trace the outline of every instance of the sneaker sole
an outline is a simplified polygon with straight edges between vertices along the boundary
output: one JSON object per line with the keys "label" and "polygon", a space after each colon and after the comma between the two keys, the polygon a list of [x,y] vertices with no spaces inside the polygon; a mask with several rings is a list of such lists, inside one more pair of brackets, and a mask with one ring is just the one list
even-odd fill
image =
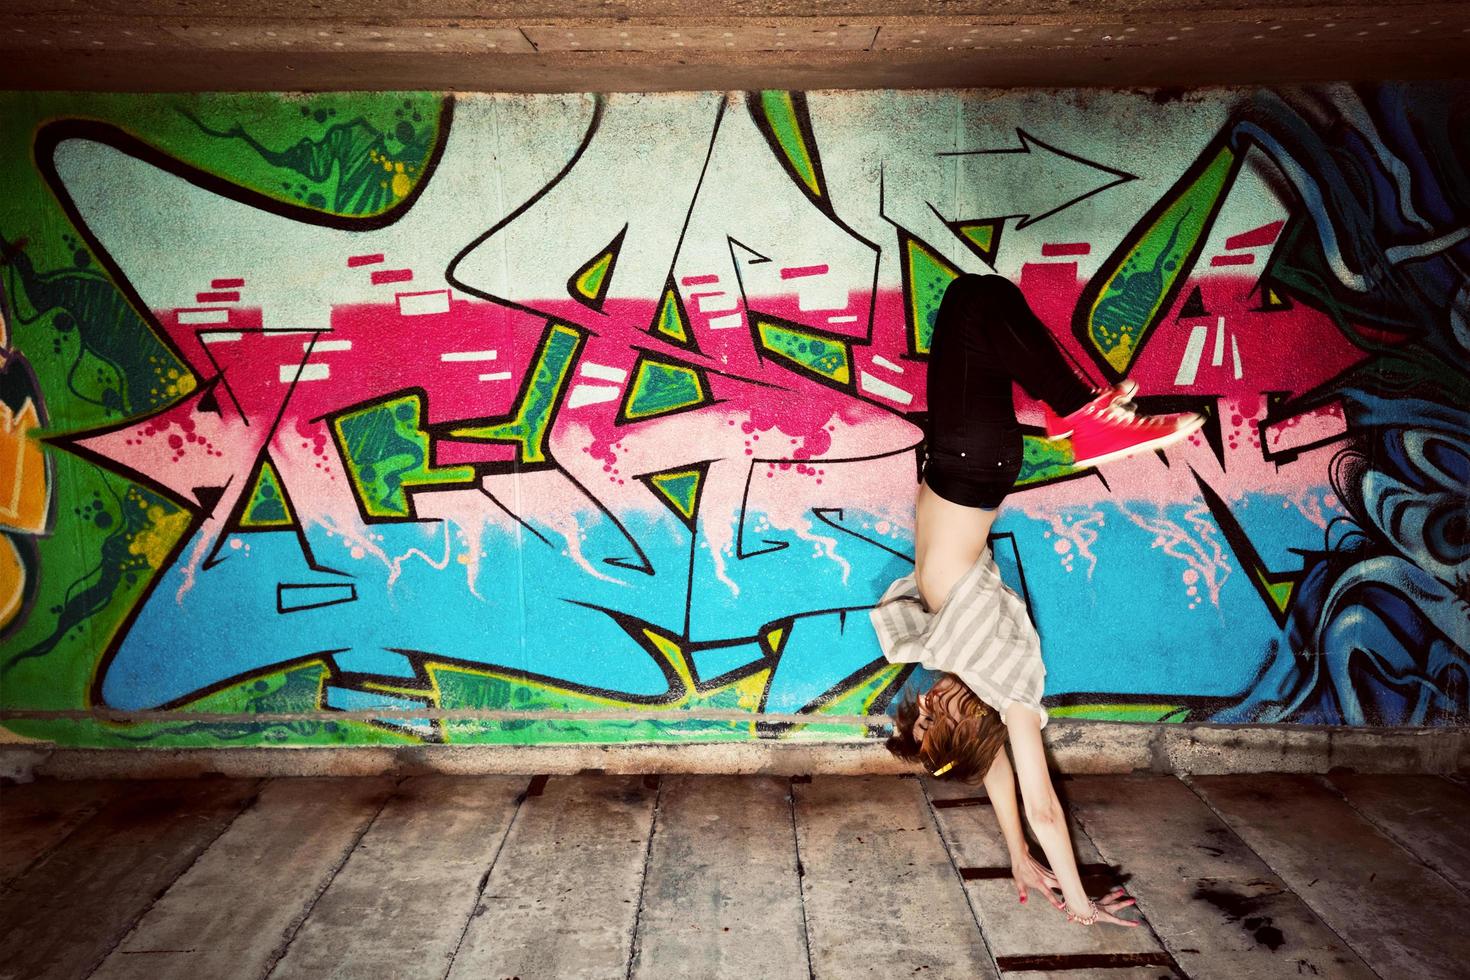
{"label": "sneaker sole", "polygon": [[1162,448],[1177,442],[1193,433],[1203,426],[1205,419],[1201,416],[1197,421],[1163,436],[1122,449],[1086,458],[1076,458],[1073,463],[1073,467],[1093,466],[1123,458],[1132,455]]}

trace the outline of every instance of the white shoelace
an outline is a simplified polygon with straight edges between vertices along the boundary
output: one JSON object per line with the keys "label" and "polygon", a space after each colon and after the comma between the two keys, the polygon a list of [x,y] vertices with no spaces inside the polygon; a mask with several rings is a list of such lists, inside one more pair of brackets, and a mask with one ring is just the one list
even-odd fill
{"label": "white shoelace", "polygon": [[1094,410],[1092,413],[1105,420],[1118,424],[1132,426],[1146,425],[1147,420],[1139,418],[1134,411],[1121,407],[1117,402],[1110,402],[1106,407],[1099,410]]}

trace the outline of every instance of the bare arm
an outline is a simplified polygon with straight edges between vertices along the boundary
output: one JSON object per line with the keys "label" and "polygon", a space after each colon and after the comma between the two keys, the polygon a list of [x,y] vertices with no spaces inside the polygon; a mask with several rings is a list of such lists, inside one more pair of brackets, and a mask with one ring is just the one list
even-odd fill
{"label": "bare arm", "polygon": [[1061,903],[1054,891],[1058,886],[1057,878],[1031,855],[1022,828],[1015,787],[1015,777],[1004,749],[997,754],[983,781],[1011,859],[1013,879],[1017,888],[1020,902],[1026,903],[1029,888],[1036,888],[1042,892],[1054,907],[1061,908]]}
{"label": "bare arm", "polygon": [[1015,789],[1014,775],[1005,752],[1001,750],[997,754],[991,766],[984,777],[983,782],[1009,852],[1013,857],[1027,849],[1021,824]]}
{"label": "bare arm", "polygon": [[[1011,705],[1007,710],[1005,718],[1026,817],[1061,887],[1067,908],[1080,915],[1087,912],[1089,900],[1082,886],[1064,812],[1053,788],[1040,733],[1040,719],[1035,711],[1020,705]],[[1133,927],[1139,923],[1117,918],[1105,907],[1099,911],[1103,920]]]}

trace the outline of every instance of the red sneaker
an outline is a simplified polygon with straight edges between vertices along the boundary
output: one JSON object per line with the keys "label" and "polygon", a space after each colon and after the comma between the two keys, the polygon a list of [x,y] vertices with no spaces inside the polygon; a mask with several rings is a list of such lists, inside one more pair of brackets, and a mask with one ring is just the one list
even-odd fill
{"label": "red sneaker", "polygon": [[1075,466],[1095,465],[1147,450],[1162,448],[1180,440],[1197,430],[1205,423],[1205,417],[1197,412],[1155,416],[1140,416],[1120,403],[1100,403],[1099,399],[1062,420],[1073,426],[1072,441]]}
{"label": "red sneaker", "polygon": [[1056,415],[1048,405],[1042,403],[1045,425],[1045,439],[1052,440],[1066,438],[1072,434],[1074,426],[1072,421],[1081,411],[1094,406],[1105,408],[1111,404],[1129,402],[1137,390],[1137,384],[1130,379],[1124,379],[1116,384],[1101,390],[1095,399],[1082,409],[1064,418]]}

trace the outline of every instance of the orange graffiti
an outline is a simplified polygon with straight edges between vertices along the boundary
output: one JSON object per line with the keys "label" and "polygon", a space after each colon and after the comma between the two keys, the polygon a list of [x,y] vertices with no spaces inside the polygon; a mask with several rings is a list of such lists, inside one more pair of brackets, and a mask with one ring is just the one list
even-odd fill
{"label": "orange graffiti", "polygon": [[41,425],[35,403],[28,398],[18,412],[12,412],[9,406],[0,403],[0,528],[30,534],[38,534],[44,531],[50,492],[42,445],[30,433]]}
{"label": "orange graffiti", "polygon": [[[34,535],[44,532],[50,493],[44,454],[39,440],[30,434],[41,424],[34,402],[28,399],[17,413],[8,406],[0,402],[0,529]],[[25,570],[20,553],[12,539],[6,537],[0,540],[0,628],[8,625],[20,611],[24,593]]]}

